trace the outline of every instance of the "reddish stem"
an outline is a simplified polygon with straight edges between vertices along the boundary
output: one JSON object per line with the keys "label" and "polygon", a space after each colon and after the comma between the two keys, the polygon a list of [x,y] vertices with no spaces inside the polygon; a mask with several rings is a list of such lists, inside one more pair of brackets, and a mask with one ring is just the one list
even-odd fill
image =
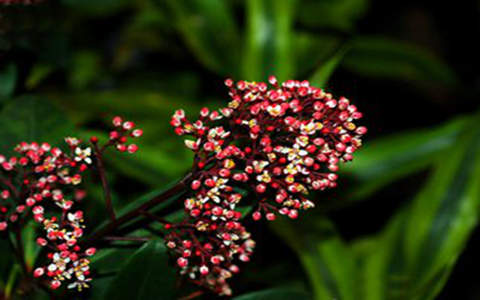
{"label": "reddish stem", "polygon": [[191,174],[189,174],[174,186],[164,192],[160,195],[152,199],[141,205],[135,209],[128,212],[122,216],[113,220],[88,238],[84,240],[83,244],[88,244],[88,245],[100,240],[104,237],[110,234],[126,223],[145,213],[145,212],[159,204],[169,199],[173,196],[179,193],[184,190],[186,186],[185,182],[189,180]]}
{"label": "reddish stem", "polygon": [[180,300],[190,300],[196,298],[200,296],[204,293],[203,291],[199,290],[179,299]]}
{"label": "reddish stem", "polygon": [[105,168],[103,162],[103,160],[102,153],[103,147],[101,151],[98,147],[98,145],[95,141],[93,144],[95,153],[96,161],[98,172],[99,175],[103,186],[105,202],[108,213],[112,222],[116,221],[116,217],[111,197],[111,192],[106,176]]}

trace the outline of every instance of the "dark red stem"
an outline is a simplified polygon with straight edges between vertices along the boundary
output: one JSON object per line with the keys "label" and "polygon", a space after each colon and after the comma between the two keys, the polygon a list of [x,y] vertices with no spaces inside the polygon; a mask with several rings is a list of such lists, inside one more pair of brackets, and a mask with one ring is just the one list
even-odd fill
{"label": "dark red stem", "polygon": [[163,202],[169,199],[173,196],[183,191],[186,187],[185,182],[189,180],[191,174],[189,174],[174,186],[164,192],[160,195],[146,202],[140,206],[135,209],[128,212],[122,216],[113,220],[102,228],[86,239],[84,240],[83,244],[87,244],[89,245],[100,240],[104,237],[109,235],[117,229],[122,225],[130,221],[143,214],[150,209]]}
{"label": "dark red stem", "polygon": [[111,191],[108,182],[106,178],[106,174],[105,169],[103,162],[102,152],[98,147],[98,146],[97,142],[93,143],[95,154],[96,161],[98,172],[99,175],[101,180],[104,192],[104,196],[105,200],[106,208],[112,222],[115,221],[116,217],[115,212],[113,206],[111,195]]}

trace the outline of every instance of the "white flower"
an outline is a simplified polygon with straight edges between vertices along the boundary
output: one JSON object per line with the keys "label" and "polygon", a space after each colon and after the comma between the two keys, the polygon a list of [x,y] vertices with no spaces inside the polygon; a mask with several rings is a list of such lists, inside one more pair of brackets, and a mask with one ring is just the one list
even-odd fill
{"label": "white flower", "polygon": [[91,148],[89,147],[82,149],[80,147],[76,147],[78,148],[75,148],[75,161],[79,162],[83,161],[88,164],[90,164],[92,163],[91,154]]}

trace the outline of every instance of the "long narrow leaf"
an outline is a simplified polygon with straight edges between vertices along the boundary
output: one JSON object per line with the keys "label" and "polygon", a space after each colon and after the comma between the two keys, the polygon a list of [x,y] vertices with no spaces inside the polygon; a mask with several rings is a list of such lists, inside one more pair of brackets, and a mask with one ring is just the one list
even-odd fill
{"label": "long narrow leaf", "polygon": [[280,80],[284,80],[293,75],[294,70],[292,62],[293,55],[292,51],[293,47],[292,43],[293,37],[292,31],[294,11],[296,0],[246,0],[247,28],[243,66],[243,77],[248,80],[264,80],[270,75],[276,75]]}

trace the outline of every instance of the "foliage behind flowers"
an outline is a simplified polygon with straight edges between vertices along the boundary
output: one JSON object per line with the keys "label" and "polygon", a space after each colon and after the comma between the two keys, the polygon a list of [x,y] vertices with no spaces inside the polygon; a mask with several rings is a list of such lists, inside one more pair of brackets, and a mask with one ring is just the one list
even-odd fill
{"label": "foliage behind flowers", "polygon": [[[478,35],[476,2],[472,0],[456,5],[409,0],[397,3],[363,0],[133,0],[62,0],[22,1],[0,1],[0,150],[10,171],[0,168],[0,214],[0,299],[221,299],[231,292],[233,300],[330,299],[468,299],[479,293],[474,275],[480,263],[478,229],[480,162],[477,102],[476,44],[465,48],[465,37]],[[36,173],[29,155],[14,152],[15,144],[34,152],[49,148],[32,142],[48,142],[50,149],[41,156],[39,165],[50,156],[57,164],[54,170]],[[39,197],[41,187],[31,187],[45,176],[45,196]],[[244,81],[225,80],[229,96],[220,83],[228,76]],[[186,139],[176,137],[168,121]],[[330,96],[331,90],[352,100]],[[28,164],[21,166],[20,158],[27,157]],[[62,150],[58,160],[51,151]],[[22,182],[26,170],[29,183]],[[287,78],[308,79],[308,83]],[[139,124],[143,131],[125,118]]]}

